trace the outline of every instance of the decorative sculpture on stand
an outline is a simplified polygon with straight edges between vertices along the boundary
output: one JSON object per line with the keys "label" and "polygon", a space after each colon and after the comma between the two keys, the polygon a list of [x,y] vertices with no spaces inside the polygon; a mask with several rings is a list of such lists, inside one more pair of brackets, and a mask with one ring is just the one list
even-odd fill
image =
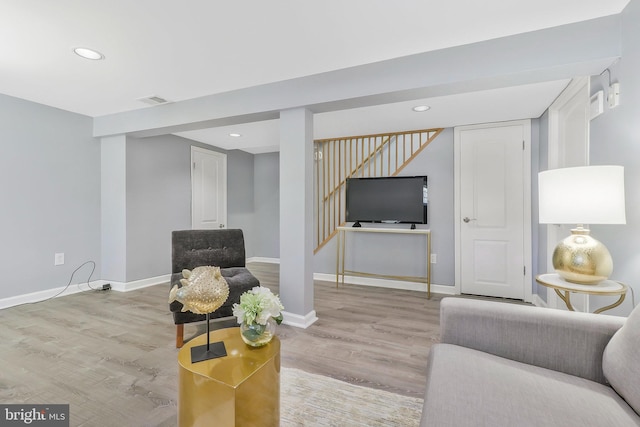
{"label": "decorative sculpture on stand", "polygon": [[229,287],[221,272],[219,267],[201,266],[193,269],[193,271],[182,270],[183,279],[180,280],[182,287],[175,286],[170,290],[169,303],[177,300],[184,305],[182,311],[190,311],[194,313],[207,315],[207,344],[191,348],[192,363],[227,356],[226,349],[223,342],[209,343],[210,326],[210,314],[223,305],[229,296]]}

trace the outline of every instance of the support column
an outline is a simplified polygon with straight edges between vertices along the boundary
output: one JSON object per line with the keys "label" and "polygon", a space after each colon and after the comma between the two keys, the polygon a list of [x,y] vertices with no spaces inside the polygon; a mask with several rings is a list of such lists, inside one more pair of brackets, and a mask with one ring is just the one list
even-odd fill
{"label": "support column", "polygon": [[110,282],[116,290],[118,285],[126,283],[126,139],[125,135],[101,137],[101,251],[102,279]]}
{"label": "support column", "polygon": [[308,109],[300,108],[281,112],[280,117],[280,296],[285,308],[284,323],[294,326],[306,328],[317,320],[314,308],[313,261],[313,115]]}

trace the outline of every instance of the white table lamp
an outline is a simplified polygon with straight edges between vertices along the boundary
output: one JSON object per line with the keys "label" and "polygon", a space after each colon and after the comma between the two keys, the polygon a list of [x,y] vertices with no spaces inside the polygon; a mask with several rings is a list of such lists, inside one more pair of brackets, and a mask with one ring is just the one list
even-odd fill
{"label": "white table lamp", "polygon": [[577,228],[571,230],[572,234],[557,245],[552,256],[553,267],[559,275],[569,282],[587,284],[594,284],[607,279],[614,269],[610,253],[604,245],[590,236],[590,232],[583,224],[625,224],[624,168],[620,166],[585,166],[544,171],[539,173],[539,222],[543,224],[577,224]]}

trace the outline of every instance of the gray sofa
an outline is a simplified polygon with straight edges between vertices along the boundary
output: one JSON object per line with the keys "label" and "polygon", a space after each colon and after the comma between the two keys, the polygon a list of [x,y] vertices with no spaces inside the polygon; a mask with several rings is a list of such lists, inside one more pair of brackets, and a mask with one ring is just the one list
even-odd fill
{"label": "gray sofa", "polygon": [[420,426],[434,427],[525,426],[640,426],[640,309],[635,309],[628,318],[573,312],[497,302],[458,298],[444,298],[441,303],[441,343],[432,346],[428,363],[427,386]]}

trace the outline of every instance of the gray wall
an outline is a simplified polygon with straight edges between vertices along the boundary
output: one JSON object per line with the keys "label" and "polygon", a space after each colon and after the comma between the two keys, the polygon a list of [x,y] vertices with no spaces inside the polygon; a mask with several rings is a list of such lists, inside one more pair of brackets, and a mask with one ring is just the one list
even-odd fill
{"label": "gray wall", "polygon": [[[2,200],[0,219],[2,226],[0,253],[0,275],[2,279],[0,286],[0,298],[3,298],[65,286],[74,270],[86,261],[93,260],[97,265],[93,280],[100,279],[100,145],[92,136],[92,118],[0,94],[0,193]],[[86,282],[92,266],[87,265],[76,273],[73,283]],[[54,266],[55,252],[65,252],[65,265]]]}
{"label": "gray wall", "polygon": [[[614,263],[612,278],[622,281],[635,289],[637,295],[640,296],[640,286],[637,281],[640,276],[640,247],[636,239],[640,234],[640,156],[640,42],[640,25],[640,2],[632,0],[622,13],[622,59],[611,67],[611,81],[620,83],[621,92],[620,105],[612,110],[605,107],[604,113],[591,121],[590,148],[590,163],[596,165],[614,164],[625,166],[626,213],[627,225],[595,225],[591,226],[593,236],[604,243],[611,253]],[[592,93],[604,89],[606,95],[609,84],[609,75],[605,73],[592,79]],[[627,314],[632,306],[629,300],[620,307],[607,313]]]}
{"label": "gray wall", "polygon": [[[432,229],[432,252],[437,254],[437,264],[433,265],[432,283],[442,285],[453,285],[455,277],[454,270],[455,265],[454,242],[454,171],[453,128],[445,130],[400,173],[404,176],[417,175],[427,175],[429,191],[428,225],[417,227]],[[426,267],[421,255],[425,250],[423,241],[414,236],[398,235],[381,236],[364,234],[349,236],[349,244],[346,249],[346,255],[349,261],[349,269],[382,274],[420,276],[426,274]],[[335,238],[314,255],[315,272],[335,274],[336,258]]]}
{"label": "gray wall", "polygon": [[[2,239],[0,272],[10,286],[0,286],[0,299],[65,286],[76,268],[86,261],[94,261],[97,266],[91,280],[101,279],[100,173],[101,163],[101,143],[92,136],[92,118],[0,94],[0,139],[3,145],[0,160],[0,187],[4,205],[0,212],[0,222],[4,225]],[[191,228],[190,150],[192,145],[225,153],[228,157],[228,228],[242,228],[245,232],[247,256],[252,256],[256,239],[253,232],[254,210],[254,178],[253,155],[238,150],[226,151],[171,135],[139,139],[128,137],[126,141],[126,282],[164,275],[170,272],[170,234],[172,230]],[[73,284],[86,282],[92,265],[86,265],[74,275]],[[65,252],[65,265],[54,266],[55,252]]]}
{"label": "gray wall", "polygon": [[227,157],[227,228],[238,228],[243,230],[245,241],[245,247],[246,257],[252,257],[256,252],[255,248],[258,240],[255,229],[254,219],[255,215],[254,200],[254,156],[249,153],[238,150],[226,151]]}
{"label": "gray wall", "polygon": [[171,230],[191,229],[191,205],[190,144],[188,140],[169,135],[143,139],[127,138],[127,164],[126,168],[127,208],[127,273],[126,278],[127,282],[153,277],[169,273],[171,268],[170,260],[171,252],[170,240]]}
{"label": "gray wall", "polygon": [[[432,266],[432,283],[453,286],[455,279],[454,201],[453,129],[446,130],[402,171],[402,175],[427,175],[429,179],[429,227],[432,231],[432,252],[438,255],[437,263]],[[358,235],[349,238],[353,243],[347,247],[350,269],[390,274],[420,275],[425,274],[424,265],[416,254],[424,250],[422,242],[418,239],[395,235],[391,237]],[[256,155],[256,224],[263,218],[270,218],[260,226],[257,256],[278,257],[279,236],[276,230],[268,225],[277,223],[277,201],[266,194],[272,194],[277,197],[277,153],[271,153],[272,163]],[[544,226],[538,226],[537,174],[541,167],[546,169],[548,113],[532,121],[532,254],[533,276],[546,271],[546,235]],[[335,238],[314,256],[314,272],[335,274]],[[539,293],[542,298],[546,297],[546,288],[539,290],[535,282],[531,284],[534,293]],[[275,176],[272,181],[264,181],[270,175]],[[269,209],[268,202],[273,204]]]}
{"label": "gray wall", "polygon": [[254,204],[255,208],[254,215],[255,251],[254,256],[273,258],[279,258],[280,227],[279,226],[279,196],[280,192],[279,183],[279,153],[255,154],[254,161]]}
{"label": "gray wall", "polygon": [[171,230],[191,229],[191,145],[227,154],[227,228],[242,228],[245,233],[245,244],[248,257],[252,251],[253,241],[252,231],[253,225],[253,155],[237,150],[227,151],[214,148],[210,146],[172,135],[137,139],[127,137],[127,282],[164,275],[171,272]]}

